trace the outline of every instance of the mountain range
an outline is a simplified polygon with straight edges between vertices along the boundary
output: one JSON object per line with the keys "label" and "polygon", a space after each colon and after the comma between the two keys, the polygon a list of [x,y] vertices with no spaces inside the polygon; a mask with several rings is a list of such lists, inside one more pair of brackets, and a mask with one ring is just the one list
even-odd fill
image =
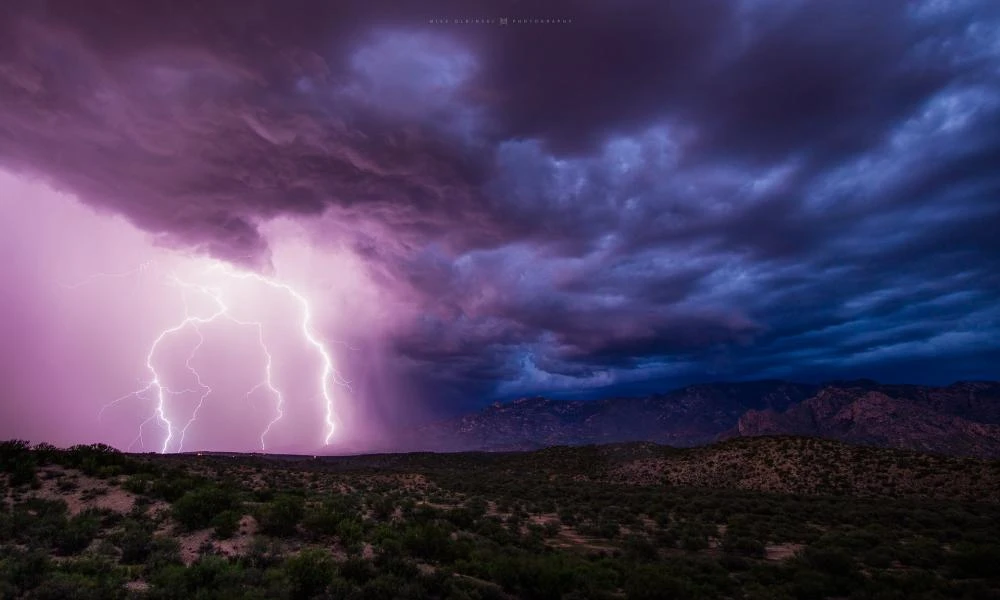
{"label": "mountain range", "polygon": [[1000,458],[1000,382],[958,382],[944,387],[884,384],[869,380],[836,381],[818,385],[769,380],[691,385],[662,394],[575,401],[531,397],[493,404],[480,411],[395,434],[387,451],[521,451],[561,445],[573,446],[644,441],[680,447],[697,446],[729,438],[780,435],[794,435],[827,438],[857,444],[907,449],[925,452],[993,458]]}

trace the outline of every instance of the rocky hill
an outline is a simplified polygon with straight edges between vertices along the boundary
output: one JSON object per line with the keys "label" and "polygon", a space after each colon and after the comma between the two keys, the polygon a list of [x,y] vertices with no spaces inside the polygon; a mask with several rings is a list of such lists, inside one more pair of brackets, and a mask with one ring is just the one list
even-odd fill
{"label": "rocky hill", "polygon": [[822,437],[853,443],[968,456],[1000,457],[1000,382],[960,382],[944,387],[909,385],[886,385],[867,380],[812,385],[772,381],[693,385],[666,393],[636,398],[612,398],[590,401],[563,401],[537,397],[493,404],[484,410],[397,435],[392,450],[466,451],[470,450],[503,451],[527,450],[556,445],[579,445],[645,441],[681,447],[695,446],[733,437],[769,435],[792,435]]}
{"label": "rocky hill", "polygon": [[950,454],[990,457],[1000,456],[1000,425],[998,421],[1000,406],[995,385],[962,383],[942,389],[894,386],[858,386],[845,388],[827,387],[816,395],[781,412],[770,409],[748,411],[739,420],[733,435],[744,436],[787,434],[822,437],[862,444]]}

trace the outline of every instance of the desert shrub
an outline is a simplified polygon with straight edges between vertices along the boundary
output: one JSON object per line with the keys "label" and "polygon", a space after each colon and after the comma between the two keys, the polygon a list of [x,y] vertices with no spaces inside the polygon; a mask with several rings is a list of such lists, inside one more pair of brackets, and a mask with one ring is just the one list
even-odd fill
{"label": "desert shrub", "polygon": [[28,441],[14,439],[10,440],[0,441],[0,472],[11,473],[17,462],[30,454],[31,445]]}
{"label": "desert shrub", "polygon": [[847,575],[856,571],[856,565],[854,560],[850,554],[845,551],[837,549],[827,549],[815,548],[809,547],[803,554],[804,561],[809,565],[823,572],[829,573],[833,575]]}
{"label": "desert shrub", "polygon": [[302,521],[302,525],[305,530],[316,535],[326,536],[335,534],[341,518],[336,510],[328,504],[324,504],[321,506],[312,508],[307,511]]}
{"label": "desert shrub", "polygon": [[179,542],[175,538],[159,535],[154,535],[150,544],[150,551],[146,561],[146,564],[149,569],[154,571],[167,566],[178,565],[182,564]]}
{"label": "desert shrub", "polygon": [[944,551],[941,544],[932,539],[925,537],[917,537],[909,541],[901,546],[898,554],[900,562],[905,565],[926,568],[933,568],[941,564],[944,559]]}
{"label": "desert shrub", "polygon": [[727,532],[722,541],[722,549],[726,552],[742,556],[757,558],[763,558],[766,553],[766,548],[763,542],[754,538],[737,534],[731,534]]}
{"label": "desert shrub", "polygon": [[561,508],[558,512],[558,517],[561,522],[567,526],[571,526],[575,524],[578,520],[575,512],[567,508]]}
{"label": "desert shrub", "polygon": [[189,492],[194,490],[200,486],[204,485],[204,481],[190,476],[182,471],[180,472],[173,472],[164,474],[160,477],[156,477],[152,480],[146,493],[154,497],[159,498],[171,503],[175,502]]}
{"label": "desert shrub", "polygon": [[895,557],[895,553],[892,548],[882,545],[878,545],[873,548],[863,551],[860,555],[860,560],[865,564],[874,567],[883,569],[891,566]]}
{"label": "desert shrub", "polygon": [[624,586],[626,597],[630,600],[659,600],[667,598],[674,600],[683,600],[697,597],[691,583],[672,574],[662,568],[651,566],[639,566],[628,573]]}
{"label": "desert shrub", "polygon": [[960,578],[978,578],[995,577],[1000,560],[1000,544],[979,544],[961,543],[956,548],[949,561],[953,576]]}
{"label": "desert shrub", "polygon": [[0,581],[6,582],[12,587],[23,592],[37,587],[48,577],[54,567],[47,551],[40,549],[35,549],[24,552],[15,552],[8,555],[0,564]]}
{"label": "desert shrub", "polygon": [[124,591],[118,581],[109,581],[78,573],[55,572],[50,575],[35,588],[25,595],[26,600],[113,600],[126,597]]}
{"label": "desert shrub", "polygon": [[37,444],[32,447],[32,453],[35,457],[39,465],[47,465],[56,463],[63,453],[59,448],[51,444],[42,442]]}
{"label": "desert shrub", "polygon": [[50,547],[54,545],[62,532],[68,527],[68,506],[63,500],[51,500],[32,497],[15,506],[10,516],[9,527],[12,535],[17,541],[30,547]]}
{"label": "desert shrub", "polygon": [[408,526],[402,537],[401,542],[406,551],[416,557],[434,561],[447,561],[453,559],[455,550],[453,542],[450,537],[450,531],[441,526],[426,524]]}
{"label": "desert shrub", "polygon": [[233,490],[210,485],[198,488],[187,492],[173,504],[172,513],[175,519],[188,529],[197,529],[209,527],[220,513],[227,511],[234,511],[241,506],[237,495]]}
{"label": "desert shrub", "polygon": [[38,462],[35,456],[31,451],[31,447],[29,443],[23,440],[0,441],[0,473],[10,473],[9,485],[16,488],[28,484],[38,484],[36,475]]}
{"label": "desert shrub", "polygon": [[122,488],[135,494],[142,495],[149,493],[152,488],[153,482],[153,476],[147,473],[140,473],[129,476],[122,485]]}
{"label": "desert shrub", "polygon": [[472,497],[465,503],[465,507],[472,515],[474,519],[482,518],[486,513],[488,508],[488,504],[487,500],[480,496]]}
{"label": "desert shrub", "polygon": [[242,560],[249,567],[260,570],[264,570],[276,566],[281,563],[284,551],[280,541],[270,538],[262,536],[256,536],[252,539],[247,551]]}
{"label": "desert shrub", "polygon": [[336,570],[336,566],[331,555],[327,551],[319,549],[308,549],[295,556],[289,557],[285,562],[283,568],[291,583],[292,597],[306,599],[311,598],[324,591],[331,582]]}
{"label": "desert shrub", "polygon": [[554,554],[532,555],[518,553],[497,556],[483,565],[487,577],[503,586],[509,592],[519,597],[531,599],[558,598],[580,588],[596,590],[610,585],[609,581],[592,573],[581,560],[564,554]]}
{"label": "desert shrub", "polygon": [[204,590],[235,590],[241,588],[242,574],[240,567],[219,556],[213,555],[207,555],[200,558],[188,568],[185,574],[189,590],[204,595]]}
{"label": "desert shrub", "polygon": [[688,533],[680,538],[680,547],[685,550],[692,551],[700,551],[708,548],[709,546],[707,538],[703,536],[691,533]]}
{"label": "desert shrub", "polygon": [[123,524],[122,531],[114,538],[122,553],[121,560],[122,564],[140,564],[146,561],[153,547],[153,537],[149,527],[144,524],[134,520],[128,519]]}
{"label": "desert shrub", "polygon": [[167,565],[153,572],[149,579],[152,586],[148,596],[157,600],[184,600],[190,598],[203,599],[231,599],[248,597],[243,570],[239,565],[230,562],[219,556],[210,555],[202,557],[188,568],[178,565]]}
{"label": "desert shrub", "polygon": [[645,536],[631,534],[624,540],[623,547],[625,557],[630,560],[640,562],[650,562],[655,561],[658,557],[658,552],[656,546],[649,541]]}
{"label": "desert shrub", "polygon": [[280,494],[272,501],[260,507],[257,518],[261,532],[268,535],[283,536],[294,535],[297,527],[304,515],[304,502],[301,497],[287,494]]}
{"label": "desert shrub", "polygon": [[64,465],[78,469],[89,475],[100,475],[103,469],[114,467],[114,474],[121,473],[124,465],[131,462],[129,458],[118,450],[105,444],[74,445],[61,454]]}
{"label": "desert shrub", "polygon": [[396,507],[396,504],[393,498],[389,496],[380,496],[370,503],[370,508],[375,519],[382,521],[390,519]]}
{"label": "desert shrub", "polygon": [[357,544],[363,539],[364,531],[364,527],[361,521],[355,518],[347,518],[338,522],[336,529],[336,534],[344,545],[349,546]]}
{"label": "desert shrub", "polygon": [[467,529],[472,528],[477,518],[473,511],[463,507],[449,510],[446,517],[449,522],[450,522],[456,527],[460,529]]}
{"label": "desert shrub", "polygon": [[544,526],[544,534],[548,537],[555,537],[560,533],[562,528],[558,521],[547,521]]}
{"label": "desert shrub", "polygon": [[360,597],[365,600],[390,600],[414,598],[419,598],[423,596],[414,594],[420,594],[419,588],[413,590],[414,584],[390,574],[380,574],[365,583],[360,590]]}
{"label": "desert shrub", "polygon": [[373,564],[369,561],[357,556],[353,556],[340,564],[340,573],[343,578],[358,585],[362,585],[376,576],[376,571]]}
{"label": "desert shrub", "polygon": [[240,522],[242,515],[240,511],[232,510],[225,510],[215,515],[210,523],[214,530],[215,536],[219,539],[229,539],[238,531]]}
{"label": "desert shrub", "polygon": [[82,513],[67,520],[65,526],[56,533],[54,544],[56,551],[63,555],[70,555],[78,553],[85,549],[92,541],[100,529],[101,520],[99,515],[92,513]]}

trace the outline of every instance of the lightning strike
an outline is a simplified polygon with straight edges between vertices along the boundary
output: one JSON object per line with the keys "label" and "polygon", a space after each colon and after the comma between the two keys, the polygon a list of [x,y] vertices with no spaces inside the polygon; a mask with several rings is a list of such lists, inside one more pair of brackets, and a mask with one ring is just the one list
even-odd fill
{"label": "lightning strike", "polygon": [[185,363],[186,368],[195,378],[197,384],[202,391],[201,395],[191,417],[184,427],[181,431],[178,447],[179,450],[183,448],[184,440],[188,429],[197,418],[198,414],[203,406],[206,398],[212,393],[212,388],[203,382],[199,373],[191,364],[191,363],[198,351],[204,343],[204,338],[199,327],[196,324],[193,328],[197,335],[199,341],[192,349]]}
{"label": "lightning strike", "polygon": [[[181,288],[184,315],[180,321],[160,332],[150,346],[146,355],[145,366],[151,377],[138,388],[104,405],[98,415],[99,420],[105,411],[130,398],[145,399],[152,395],[155,400],[155,407],[151,415],[139,425],[137,436],[130,445],[129,450],[137,443],[145,449],[143,430],[150,422],[157,421],[166,433],[159,451],[166,454],[175,443],[175,452],[183,451],[185,437],[189,429],[197,420],[200,412],[213,391],[192,363],[205,342],[202,327],[223,319],[239,326],[252,327],[256,330],[258,343],[265,362],[261,380],[245,393],[247,400],[260,389],[266,388],[275,401],[275,415],[262,430],[259,436],[261,451],[267,451],[266,438],[285,415],[286,397],[273,378],[273,356],[265,341],[263,323],[235,318],[225,300],[221,287],[201,285],[180,279],[176,274],[171,274],[170,285]],[[226,265],[214,264],[207,270],[233,280],[252,281],[287,294],[299,306],[301,313],[299,328],[302,338],[320,359],[322,365],[317,383],[318,396],[322,398],[324,418],[324,443],[329,444],[335,432],[333,384],[340,385],[350,390],[350,382],[342,378],[335,369],[330,351],[314,330],[312,308],[307,298],[290,285],[255,273],[236,271]],[[190,328],[194,330],[198,341],[191,349],[184,364],[194,379],[196,387],[177,390],[168,387],[156,365],[156,356],[164,341]],[[188,393],[201,393],[189,419],[182,426],[175,424],[170,415],[169,398]],[[211,299],[215,309],[205,317],[192,314],[186,297],[189,290]],[[125,273],[98,274],[80,283],[65,287],[78,287],[105,277],[122,277],[144,272],[151,266],[151,262]]]}
{"label": "lightning strike", "polygon": [[226,275],[239,279],[250,279],[272,288],[279,289],[291,295],[300,306],[302,312],[301,331],[303,336],[321,357],[323,365],[319,388],[324,401],[326,433],[324,443],[329,444],[335,431],[332,395],[330,391],[330,385],[331,381],[350,390],[350,382],[342,379],[333,367],[333,361],[328,349],[317,337],[312,328],[312,311],[308,300],[291,286],[258,274],[246,272],[236,272],[222,265],[214,265],[213,269],[223,271]]}

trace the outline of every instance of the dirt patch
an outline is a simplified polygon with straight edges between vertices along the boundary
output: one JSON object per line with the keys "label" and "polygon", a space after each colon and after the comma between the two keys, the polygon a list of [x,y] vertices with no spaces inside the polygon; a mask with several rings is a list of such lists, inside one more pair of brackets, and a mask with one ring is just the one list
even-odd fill
{"label": "dirt patch", "polygon": [[237,532],[232,538],[225,540],[221,540],[215,543],[216,550],[228,557],[233,557],[246,554],[258,529],[257,521],[251,515],[244,515],[240,520]]}
{"label": "dirt patch", "polygon": [[213,529],[206,529],[178,536],[177,537],[180,547],[181,558],[185,565],[189,566],[197,560],[200,556],[200,548],[207,542],[211,541]]}
{"label": "dirt patch", "polygon": [[773,561],[781,561],[792,557],[806,546],[805,545],[792,543],[784,543],[786,544],[765,545],[765,559]]}
{"label": "dirt patch", "polygon": [[96,498],[94,505],[98,508],[111,510],[118,513],[127,513],[132,510],[136,499],[136,495],[120,488],[110,488],[108,493]]}
{"label": "dirt patch", "polygon": [[[87,476],[76,470],[53,466],[42,471],[41,487],[33,492],[34,495],[48,500],[64,500],[67,504],[70,513],[75,515],[90,508],[105,509],[124,514],[130,511],[135,503],[136,495],[116,486],[117,481],[103,480]],[[72,490],[60,490],[60,482],[71,481],[76,485]]]}
{"label": "dirt patch", "polygon": [[596,539],[584,536],[572,528],[567,526],[562,526],[555,539],[550,542],[551,546],[568,548],[569,547],[578,548],[586,550],[605,551],[611,552],[617,549],[613,546],[601,543]]}
{"label": "dirt patch", "polygon": [[553,513],[547,513],[545,514],[531,515],[529,518],[529,522],[535,524],[544,526],[550,523],[560,523],[561,521],[557,514]]}
{"label": "dirt patch", "polygon": [[375,557],[374,548],[369,542],[364,542],[362,548],[361,555],[363,559],[368,560],[373,560]]}

